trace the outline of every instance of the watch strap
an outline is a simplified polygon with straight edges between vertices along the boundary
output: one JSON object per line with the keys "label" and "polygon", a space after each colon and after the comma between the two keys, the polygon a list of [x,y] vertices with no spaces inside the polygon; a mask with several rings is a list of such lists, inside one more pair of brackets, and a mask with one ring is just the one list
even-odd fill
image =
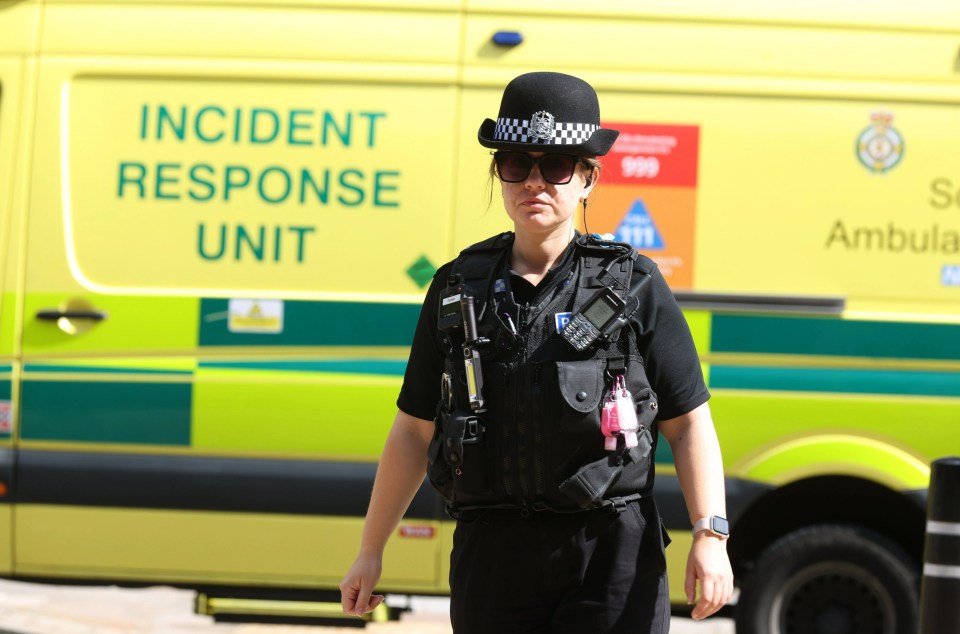
{"label": "watch strap", "polygon": [[728,526],[726,519],[715,515],[702,518],[694,522],[693,531],[694,536],[700,532],[707,531],[721,539],[727,539],[729,536],[729,532],[722,529],[718,530],[721,526],[725,527]]}

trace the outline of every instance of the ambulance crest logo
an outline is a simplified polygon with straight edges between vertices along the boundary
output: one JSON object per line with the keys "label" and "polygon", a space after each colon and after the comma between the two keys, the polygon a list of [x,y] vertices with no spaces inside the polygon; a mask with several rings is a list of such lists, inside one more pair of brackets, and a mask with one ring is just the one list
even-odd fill
{"label": "ambulance crest logo", "polygon": [[538,111],[531,116],[529,127],[529,134],[532,138],[544,141],[548,141],[552,140],[554,136],[555,120],[554,116],[548,112],[544,111]]}
{"label": "ambulance crest logo", "polygon": [[903,140],[899,133],[892,125],[893,115],[888,112],[882,112],[871,113],[871,125],[860,134],[857,141],[857,156],[861,163],[870,170],[876,173],[885,173],[894,167],[900,162],[903,152]]}

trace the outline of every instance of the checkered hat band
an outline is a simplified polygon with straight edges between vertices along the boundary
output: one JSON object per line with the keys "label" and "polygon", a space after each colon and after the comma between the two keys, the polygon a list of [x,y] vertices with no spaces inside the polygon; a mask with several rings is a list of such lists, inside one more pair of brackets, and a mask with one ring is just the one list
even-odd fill
{"label": "checkered hat band", "polygon": [[567,123],[555,122],[553,135],[553,139],[543,139],[530,136],[530,120],[499,118],[495,127],[494,140],[502,141],[551,145],[577,145],[588,141],[594,132],[599,129],[599,125],[580,123]]}

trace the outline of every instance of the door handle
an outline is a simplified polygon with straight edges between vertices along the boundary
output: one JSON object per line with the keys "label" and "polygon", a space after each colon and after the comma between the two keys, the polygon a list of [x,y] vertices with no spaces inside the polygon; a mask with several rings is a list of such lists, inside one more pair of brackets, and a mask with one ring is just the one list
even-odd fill
{"label": "door handle", "polygon": [[107,319],[108,315],[105,311],[96,309],[89,301],[83,298],[72,298],[61,303],[58,307],[41,309],[36,312],[36,319],[48,322],[53,322],[60,330],[69,335],[77,335],[82,334],[92,329],[99,323]]}
{"label": "door handle", "polygon": [[41,309],[35,314],[38,319],[49,321],[56,321],[62,318],[69,319],[84,319],[96,321],[104,321],[108,316],[106,312],[94,310],[71,310],[49,309]]}

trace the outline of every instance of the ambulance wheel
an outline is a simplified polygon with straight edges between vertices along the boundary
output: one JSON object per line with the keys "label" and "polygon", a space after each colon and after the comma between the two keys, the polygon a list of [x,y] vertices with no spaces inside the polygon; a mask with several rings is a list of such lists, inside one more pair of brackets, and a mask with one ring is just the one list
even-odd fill
{"label": "ambulance wheel", "polygon": [[919,611],[919,584],[916,566],[901,548],[881,535],[859,527],[842,525],[822,525],[797,530],[776,541],[763,552],[742,584],[736,611],[736,634],[851,634],[862,632],[881,634],[915,634]]}

